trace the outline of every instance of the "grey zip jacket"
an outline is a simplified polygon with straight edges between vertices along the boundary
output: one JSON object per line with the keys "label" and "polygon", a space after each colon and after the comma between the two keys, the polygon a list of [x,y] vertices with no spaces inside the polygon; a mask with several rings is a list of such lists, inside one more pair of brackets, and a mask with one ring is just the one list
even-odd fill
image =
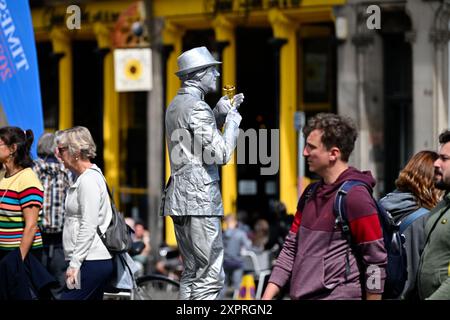
{"label": "grey zip jacket", "polygon": [[163,193],[160,209],[160,214],[164,216],[223,216],[223,208],[219,182],[218,165],[226,164],[230,159],[237,142],[239,124],[228,117],[225,123],[223,133],[219,131],[214,113],[210,107],[204,100],[204,92],[194,85],[185,83],[179,91],[167,109],[165,118],[166,134],[171,170],[171,176]]}
{"label": "grey zip jacket", "polygon": [[[407,267],[408,277],[403,291],[400,297],[402,299],[411,299],[415,298],[417,294],[416,281],[420,258],[422,252],[425,244],[425,226],[429,217],[429,213],[418,218],[404,231],[405,241],[405,247],[407,255]],[[395,190],[384,197],[379,201],[383,206],[393,217],[396,222],[402,221],[410,214],[419,209],[415,196],[412,193]]]}

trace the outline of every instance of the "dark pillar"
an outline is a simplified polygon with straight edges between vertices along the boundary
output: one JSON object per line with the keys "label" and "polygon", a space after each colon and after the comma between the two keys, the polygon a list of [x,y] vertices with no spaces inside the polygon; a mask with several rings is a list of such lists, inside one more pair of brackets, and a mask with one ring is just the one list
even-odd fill
{"label": "dark pillar", "polygon": [[[97,132],[99,132],[100,138],[95,141],[97,148],[96,164],[100,167],[103,172],[104,168],[104,152],[103,129],[103,119],[104,109],[103,111],[104,103],[104,86],[102,86],[102,92],[99,96],[99,106],[100,114],[98,120],[98,125]],[[110,48],[98,48],[93,51],[97,57],[98,69],[98,79],[101,79],[101,83],[104,83],[104,59],[106,55],[110,52]]]}
{"label": "dark pillar", "polygon": [[[282,38],[275,38],[275,37],[268,40],[269,44],[272,48],[273,52],[273,62],[274,74],[273,85],[275,88],[274,94],[275,116],[274,114],[275,121],[274,128],[279,130],[280,126],[280,66],[280,53],[282,46],[286,44],[289,40]],[[276,182],[276,188],[278,195],[280,192],[280,178],[279,173],[277,173]],[[280,142],[278,140],[278,145],[276,146],[271,145],[271,149],[276,148],[280,146]],[[296,72],[295,70],[292,72]]]}
{"label": "dark pillar", "polygon": [[289,41],[287,39],[279,38],[270,38],[268,41],[270,46],[272,46],[273,52],[274,64],[273,64],[275,72],[274,71],[275,76],[273,80],[273,84],[275,88],[274,101],[275,99],[275,128],[279,129],[279,124],[280,102],[280,53],[281,47]]}

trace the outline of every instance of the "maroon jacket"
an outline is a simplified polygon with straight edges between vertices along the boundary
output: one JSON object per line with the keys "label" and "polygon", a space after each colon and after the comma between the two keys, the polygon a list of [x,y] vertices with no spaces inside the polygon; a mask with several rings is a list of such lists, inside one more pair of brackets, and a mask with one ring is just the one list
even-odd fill
{"label": "maroon jacket", "polygon": [[[336,216],[333,210],[335,195],[342,183],[348,180],[358,180],[364,182],[373,188],[375,182],[370,172],[362,172],[350,167],[339,176],[335,183],[327,185],[321,181],[315,192],[306,202],[303,212],[297,211],[289,233],[272,271],[269,281],[283,288],[290,278],[290,295],[292,299],[362,299],[362,294],[360,273],[354,256],[347,241],[343,236],[340,225],[336,223]],[[349,192],[345,199],[346,208],[353,241],[360,251],[363,265],[365,291],[372,293],[382,293],[384,288],[385,270],[387,256],[383,241],[382,231],[373,199],[366,188],[362,186],[355,186]],[[346,256],[349,257],[350,272],[346,274]],[[378,280],[374,282],[374,274],[370,272],[378,269]],[[369,265],[376,266],[370,268],[365,272]]]}

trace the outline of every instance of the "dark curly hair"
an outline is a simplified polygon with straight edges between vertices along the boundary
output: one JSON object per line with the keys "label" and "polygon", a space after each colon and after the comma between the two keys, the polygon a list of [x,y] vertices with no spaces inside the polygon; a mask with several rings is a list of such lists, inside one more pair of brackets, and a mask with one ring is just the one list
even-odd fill
{"label": "dark curly hair", "polygon": [[395,182],[396,186],[400,191],[407,192],[411,192],[416,198],[420,207],[424,207],[428,209],[434,208],[441,197],[442,192],[435,187],[434,180],[434,163],[438,158],[438,154],[433,151],[420,151],[413,156],[408,162],[406,166],[400,172],[398,178]]}
{"label": "dark curly hair", "polygon": [[347,162],[354,147],[357,136],[357,131],[354,122],[350,118],[330,113],[319,113],[308,120],[307,124],[303,129],[304,136],[307,137],[313,130],[317,129],[322,130],[323,134],[322,133],[321,141],[329,151],[333,147],[337,147],[341,153],[341,160]]}
{"label": "dark curly hair", "polygon": [[16,143],[17,149],[12,155],[14,160],[14,164],[22,168],[27,168],[32,166],[33,162],[30,153],[31,146],[33,142],[34,138],[33,131],[29,129],[25,131],[17,127],[8,126],[0,128],[0,139],[9,147]]}
{"label": "dark curly hair", "polygon": [[450,141],[450,130],[446,130],[442,132],[439,136],[439,142],[440,144],[444,144]]}

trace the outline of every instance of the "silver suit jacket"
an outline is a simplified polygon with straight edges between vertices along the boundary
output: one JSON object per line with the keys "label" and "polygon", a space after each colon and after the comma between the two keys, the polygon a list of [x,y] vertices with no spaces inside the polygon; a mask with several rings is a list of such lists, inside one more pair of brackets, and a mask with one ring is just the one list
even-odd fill
{"label": "silver suit jacket", "polygon": [[[163,193],[160,209],[160,215],[166,216],[170,215],[179,216],[189,215],[194,216],[223,216],[223,208],[219,182],[218,165],[226,164],[230,159],[237,142],[237,137],[239,133],[238,124],[232,121],[226,122],[222,133],[218,130],[216,121],[213,111],[205,101],[203,91],[194,86],[185,85],[178,92],[167,109],[165,119],[166,133],[171,169],[171,176]],[[215,161],[210,161],[212,156]]]}

